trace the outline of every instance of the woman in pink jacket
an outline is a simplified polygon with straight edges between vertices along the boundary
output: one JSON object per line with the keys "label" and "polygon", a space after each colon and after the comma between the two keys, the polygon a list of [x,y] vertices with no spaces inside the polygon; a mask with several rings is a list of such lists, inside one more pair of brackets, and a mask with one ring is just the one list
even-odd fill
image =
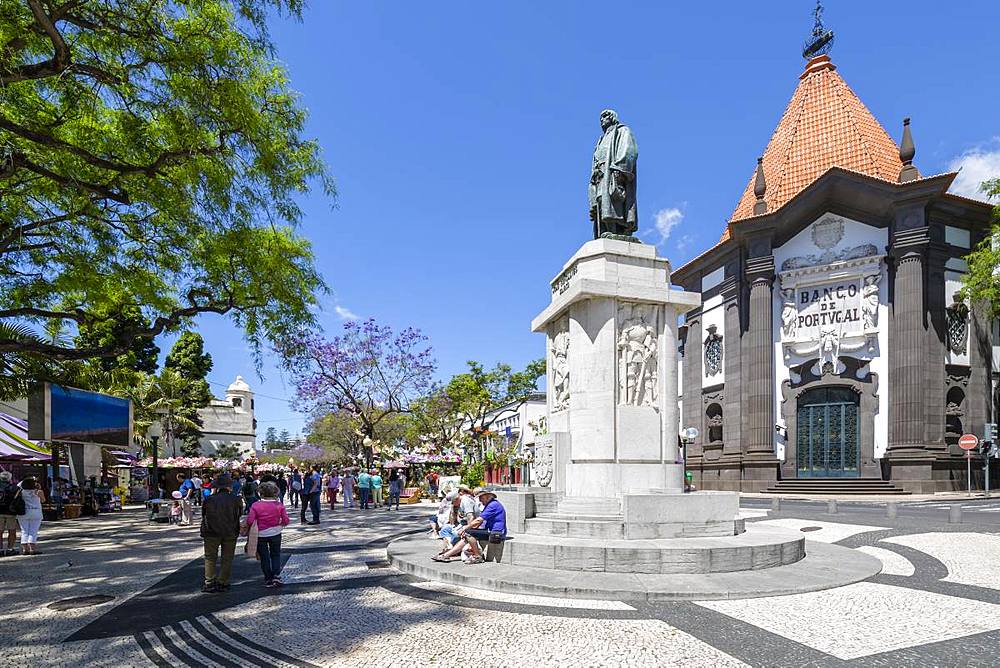
{"label": "woman in pink jacket", "polygon": [[284,505],[279,499],[279,490],[274,482],[264,482],[259,486],[260,500],[253,504],[245,520],[248,527],[256,523],[258,532],[257,545],[257,552],[265,580],[265,586],[270,588],[282,585],[280,577],[281,566],[280,555],[282,529],[289,524],[290,520]]}

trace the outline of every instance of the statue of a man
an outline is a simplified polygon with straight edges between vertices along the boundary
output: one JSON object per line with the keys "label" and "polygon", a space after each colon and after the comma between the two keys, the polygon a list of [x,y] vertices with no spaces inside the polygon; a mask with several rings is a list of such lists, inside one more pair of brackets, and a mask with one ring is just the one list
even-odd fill
{"label": "statue of a man", "polygon": [[595,239],[607,235],[632,236],[637,230],[636,177],[638,150],[634,136],[629,127],[621,124],[615,111],[606,108],[600,115],[601,126],[604,132],[595,149],[589,191],[589,208]]}

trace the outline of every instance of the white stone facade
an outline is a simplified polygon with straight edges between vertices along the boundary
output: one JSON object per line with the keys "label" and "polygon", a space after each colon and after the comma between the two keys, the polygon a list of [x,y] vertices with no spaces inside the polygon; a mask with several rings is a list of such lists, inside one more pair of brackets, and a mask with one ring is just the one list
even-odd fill
{"label": "white stone facade", "polygon": [[227,389],[224,399],[213,399],[208,406],[198,411],[203,423],[201,429],[203,435],[200,441],[202,454],[212,456],[220,446],[229,443],[234,444],[240,448],[245,457],[256,451],[256,420],[254,414],[254,400],[252,390],[240,375]]}

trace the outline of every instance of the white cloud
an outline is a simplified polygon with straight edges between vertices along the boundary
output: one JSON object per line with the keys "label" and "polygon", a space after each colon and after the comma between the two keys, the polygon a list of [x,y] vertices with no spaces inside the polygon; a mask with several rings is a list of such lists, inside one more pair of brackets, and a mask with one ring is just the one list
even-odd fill
{"label": "white cloud", "polygon": [[960,171],[949,190],[953,193],[979,200],[985,200],[986,196],[980,189],[982,182],[991,179],[1000,178],[1000,138],[994,138],[988,148],[977,147],[966,152],[951,161],[948,166],[949,171]]}
{"label": "white cloud", "polygon": [[683,219],[684,215],[680,208],[674,207],[661,209],[655,213],[655,226],[660,235],[660,244],[668,240],[672,231]]}
{"label": "white cloud", "polygon": [[334,309],[338,316],[345,320],[354,320],[359,319],[357,315],[347,308],[340,305],[335,305]]}
{"label": "white cloud", "polygon": [[676,241],[675,246],[678,251],[683,253],[689,248],[694,241],[694,236],[691,234],[684,234]]}

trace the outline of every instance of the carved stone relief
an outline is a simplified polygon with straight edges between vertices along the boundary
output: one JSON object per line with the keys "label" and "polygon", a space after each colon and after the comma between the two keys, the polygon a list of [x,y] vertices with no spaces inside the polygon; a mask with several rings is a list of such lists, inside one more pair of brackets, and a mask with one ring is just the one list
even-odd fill
{"label": "carved stone relief", "polygon": [[864,276],[861,299],[861,305],[864,329],[868,331],[876,329],[878,325],[879,289],[878,284],[881,278],[881,273]]}
{"label": "carved stone relief", "polygon": [[783,340],[794,340],[796,331],[796,324],[798,316],[798,310],[795,301],[795,291],[792,289],[782,289],[781,294],[783,299],[782,314],[782,336]]}
{"label": "carved stone relief", "polygon": [[568,355],[570,341],[568,329],[568,320],[564,318],[556,326],[551,345],[553,395],[552,406],[552,411],[555,412],[567,409],[569,404],[570,386],[570,373]]}
{"label": "carved stone relief", "polygon": [[969,308],[963,303],[957,300],[946,311],[947,342],[948,348],[954,355],[966,355],[968,348]]}
{"label": "carved stone relief", "polygon": [[554,441],[550,439],[539,439],[536,443],[534,451],[534,460],[532,464],[533,476],[535,482],[542,487],[547,487],[551,484],[554,471]]}
{"label": "carved stone relief", "polygon": [[648,304],[620,303],[618,309],[619,332],[617,341],[619,382],[618,403],[623,404],[656,407],[657,398],[658,373],[657,364],[657,306]]}
{"label": "carved stone relief", "polygon": [[709,333],[704,342],[704,362],[706,375],[712,376],[722,372],[724,350],[723,345],[723,337],[717,333],[717,327],[711,324],[708,328]]}
{"label": "carved stone relief", "polygon": [[838,252],[826,251],[820,254],[811,254],[789,258],[782,263],[780,271],[785,271],[858,259],[878,255],[878,248],[872,244],[864,244],[844,249]]}

